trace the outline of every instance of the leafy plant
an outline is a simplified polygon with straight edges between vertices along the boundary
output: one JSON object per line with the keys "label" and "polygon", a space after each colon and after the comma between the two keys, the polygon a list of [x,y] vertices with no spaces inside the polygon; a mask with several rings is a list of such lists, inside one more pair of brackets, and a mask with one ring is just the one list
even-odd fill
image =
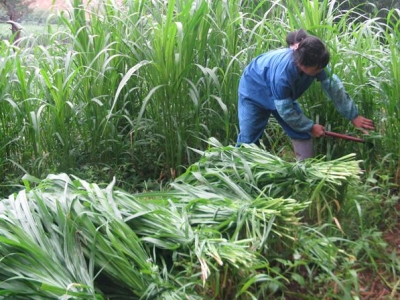
{"label": "leafy plant", "polygon": [[[23,285],[26,292],[36,298],[44,297],[51,298],[70,295],[75,297],[103,299],[114,293],[131,297],[145,297],[178,298],[184,295],[219,297],[225,299],[253,297],[271,297],[275,294],[284,294],[290,278],[304,285],[303,268],[312,276],[327,276],[341,287],[341,295],[348,295],[348,287],[341,283],[335,272],[350,255],[342,248],[347,242],[343,239],[325,236],[324,232],[333,232],[322,228],[316,229],[301,221],[301,215],[316,199],[300,193],[296,193],[296,199],[283,196],[290,187],[282,188],[284,181],[290,180],[293,190],[300,191],[307,177],[308,187],[315,188],[313,194],[340,184],[340,179],[358,180],[359,168],[339,171],[341,166],[358,163],[350,160],[317,163],[312,167],[304,168],[298,177],[299,163],[287,163],[255,146],[246,146],[242,148],[224,147],[214,140],[199,162],[193,165],[165,190],[132,194],[115,188],[115,179],[106,188],[65,174],[53,175],[42,181],[30,176],[24,176],[26,189],[1,201],[0,220],[2,224],[0,247],[2,254],[0,278],[8,279],[2,283],[2,295],[15,295]],[[21,257],[26,257],[28,262],[21,264]],[[320,217],[333,224],[324,214]],[[227,282],[235,283],[228,290]],[[348,188],[356,188],[352,183]]]}

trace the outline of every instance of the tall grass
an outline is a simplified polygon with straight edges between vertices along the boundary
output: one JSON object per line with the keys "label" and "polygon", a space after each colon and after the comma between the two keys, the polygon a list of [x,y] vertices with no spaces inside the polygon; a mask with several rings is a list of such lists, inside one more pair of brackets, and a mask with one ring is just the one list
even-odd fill
{"label": "tall grass", "polygon": [[[6,297],[103,299],[111,295],[117,297],[175,299],[192,298],[247,299],[300,298],[303,292],[315,298],[350,299],[362,295],[357,272],[364,267],[377,272],[379,259],[388,259],[378,227],[388,222],[387,213],[398,199],[392,194],[398,186],[400,175],[392,181],[399,168],[398,107],[399,83],[399,10],[390,11],[386,20],[377,18],[367,19],[353,11],[342,11],[338,1],[160,1],[132,0],[121,6],[110,0],[100,1],[97,7],[85,6],[82,0],[72,0],[70,11],[61,13],[59,28],[47,27],[40,37],[28,37],[18,48],[3,40],[0,48],[0,126],[0,228],[0,294]],[[251,146],[233,147],[237,134],[236,106],[238,81],[245,65],[258,54],[285,45],[285,34],[301,27],[325,40],[332,54],[330,66],[341,79],[364,116],[374,119],[377,131],[365,137],[374,147],[324,138],[318,140],[317,151],[328,156],[301,163],[293,163],[285,150],[289,143],[275,123],[266,131],[267,149]],[[316,83],[300,100],[307,115],[331,130],[361,135],[335,111]],[[164,191],[132,194],[116,187],[122,185],[134,190],[142,179],[175,179]],[[393,255],[387,267],[396,282],[399,273],[397,258]],[[87,179],[64,175],[48,176],[48,173],[78,173]],[[13,186],[24,176],[25,188]],[[106,188],[92,182],[112,182]]]}
{"label": "tall grass", "polygon": [[[211,141],[209,150],[203,153],[202,160],[193,165],[164,191],[132,194],[115,188],[115,179],[106,188],[66,174],[50,175],[43,181],[28,175],[24,177],[25,189],[0,201],[0,250],[2,258],[0,262],[0,289],[3,296],[25,296],[35,299],[54,299],[71,297],[86,299],[133,298],[181,299],[187,297],[194,299],[214,298],[225,299],[276,299],[298,295],[290,287],[289,282],[296,282],[302,287],[310,280],[308,296],[318,295],[318,289],[334,294],[337,299],[349,299],[354,283],[347,284],[341,280],[350,272],[356,272],[353,266],[342,262],[354,257],[346,249],[351,243],[343,238],[324,235],[331,222],[324,214],[325,225],[315,228],[301,220],[305,212],[317,199],[308,193],[298,193],[308,186],[312,195],[336,189],[347,180],[349,193],[360,192],[358,163],[350,158],[327,162],[320,162],[300,170],[298,163],[288,163],[255,146],[247,146],[243,149],[223,146],[216,141]],[[314,277],[325,277],[327,282],[338,284],[336,291],[315,281]],[[312,216],[309,224],[317,220]]]}
{"label": "tall grass", "polygon": [[[2,167],[5,173],[19,174],[28,173],[43,177],[50,171],[77,172],[94,169],[95,174],[109,180],[115,175],[135,183],[141,178],[173,178],[184,172],[185,167],[198,160],[198,155],[188,150],[189,147],[205,150],[208,137],[215,137],[226,145],[235,143],[237,133],[236,103],[238,82],[243,68],[255,56],[265,51],[283,46],[286,33],[301,27],[325,40],[332,54],[331,68],[339,75],[349,93],[358,105],[362,115],[374,119],[378,133],[369,137],[375,144],[374,156],[365,146],[343,141],[324,139],[318,140],[317,150],[332,159],[356,151],[366,163],[381,159],[379,153],[393,153],[392,173],[396,168],[399,153],[391,149],[398,149],[396,106],[397,72],[398,10],[389,11],[388,20],[366,19],[352,11],[342,11],[337,1],[181,1],[126,1],[122,7],[111,1],[101,1],[98,6],[85,6],[81,0],[73,0],[70,11],[61,13],[59,27],[48,26],[43,35],[50,41],[49,45],[35,44],[35,37],[26,43],[26,47],[13,50],[12,46],[2,42],[2,76],[10,80],[3,82],[0,102],[2,118]],[[361,134],[340,116],[325,97],[317,83],[300,100],[307,115],[334,131]],[[266,131],[271,152],[279,153],[289,145],[279,128]]]}

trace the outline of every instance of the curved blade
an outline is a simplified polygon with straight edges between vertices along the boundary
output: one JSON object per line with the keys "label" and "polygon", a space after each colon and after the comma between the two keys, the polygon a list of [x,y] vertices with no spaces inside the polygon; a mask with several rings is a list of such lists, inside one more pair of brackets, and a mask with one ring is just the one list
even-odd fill
{"label": "curved blade", "polygon": [[325,131],[325,135],[327,136],[331,136],[332,137],[344,139],[356,142],[365,143],[365,140],[364,140],[360,138],[355,137],[348,135],[338,133],[329,131]]}

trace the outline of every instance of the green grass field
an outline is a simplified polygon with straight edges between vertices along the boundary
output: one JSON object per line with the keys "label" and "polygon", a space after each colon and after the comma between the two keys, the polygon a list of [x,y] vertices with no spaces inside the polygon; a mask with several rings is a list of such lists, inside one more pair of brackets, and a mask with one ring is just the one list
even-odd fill
{"label": "green grass field", "polygon": [[[48,36],[47,38],[48,33],[52,33],[55,31],[61,30],[64,26],[52,25],[27,23],[23,23],[21,26],[21,39],[24,41],[28,41],[31,43],[46,44],[49,40]],[[12,35],[11,28],[9,24],[0,23],[0,40],[10,40]]]}
{"label": "green grass field", "polygon": [[[113,1],[102,1],[102,10],[87,9],[81,0],[73,0],[73,11],[60,16],[58,26],[24,25],[20,44],[15,45],[2,41],[0,45],[0,241],[0,295],[11,299],[219,299],[223,300],[284,299],[362,299],[373,293],[395,300],[399,293],[400,265],[398,253],[388,245],[385,234],[399,225],[400,139],[399,101],[400,87],[399,10],[388,11],[387,19],[367,18],[353,10],[343,12],[334,0],[297,0],[283,1],[133,0],[120,7]],[[357,143],[325,137],[315,141],[317,157],[303,162],[295,162],[289,140],[274,121],[265,132],[261,146],[234,147],[238,132],[237,111],[238,82],[244,67],[257,54],[285,46],[285,34],[300,27],[325,40],[331,54],[330,65],[358,106],[361,114],[375,121],[376,130],[366,136],[340,115],[316,83],[299,100],[306,115],[330,130],[364,138],[368,143]],[[377,293],[366,278],[374,278],[382,288]],[[7,39],[8,27],[1,27],[3,39]]]}

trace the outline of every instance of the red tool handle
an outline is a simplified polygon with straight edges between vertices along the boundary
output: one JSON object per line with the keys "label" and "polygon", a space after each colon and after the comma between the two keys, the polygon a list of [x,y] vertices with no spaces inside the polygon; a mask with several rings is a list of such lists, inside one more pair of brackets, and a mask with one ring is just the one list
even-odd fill
{"label": "red tool handle", "polygon": [[365,140],[364,140],[360,138],[355,137],[348,135],[336,133],[335,132],[325,131],[325,135],[328,136],[344,139],[349,140],[356,142],[365,143]]}

